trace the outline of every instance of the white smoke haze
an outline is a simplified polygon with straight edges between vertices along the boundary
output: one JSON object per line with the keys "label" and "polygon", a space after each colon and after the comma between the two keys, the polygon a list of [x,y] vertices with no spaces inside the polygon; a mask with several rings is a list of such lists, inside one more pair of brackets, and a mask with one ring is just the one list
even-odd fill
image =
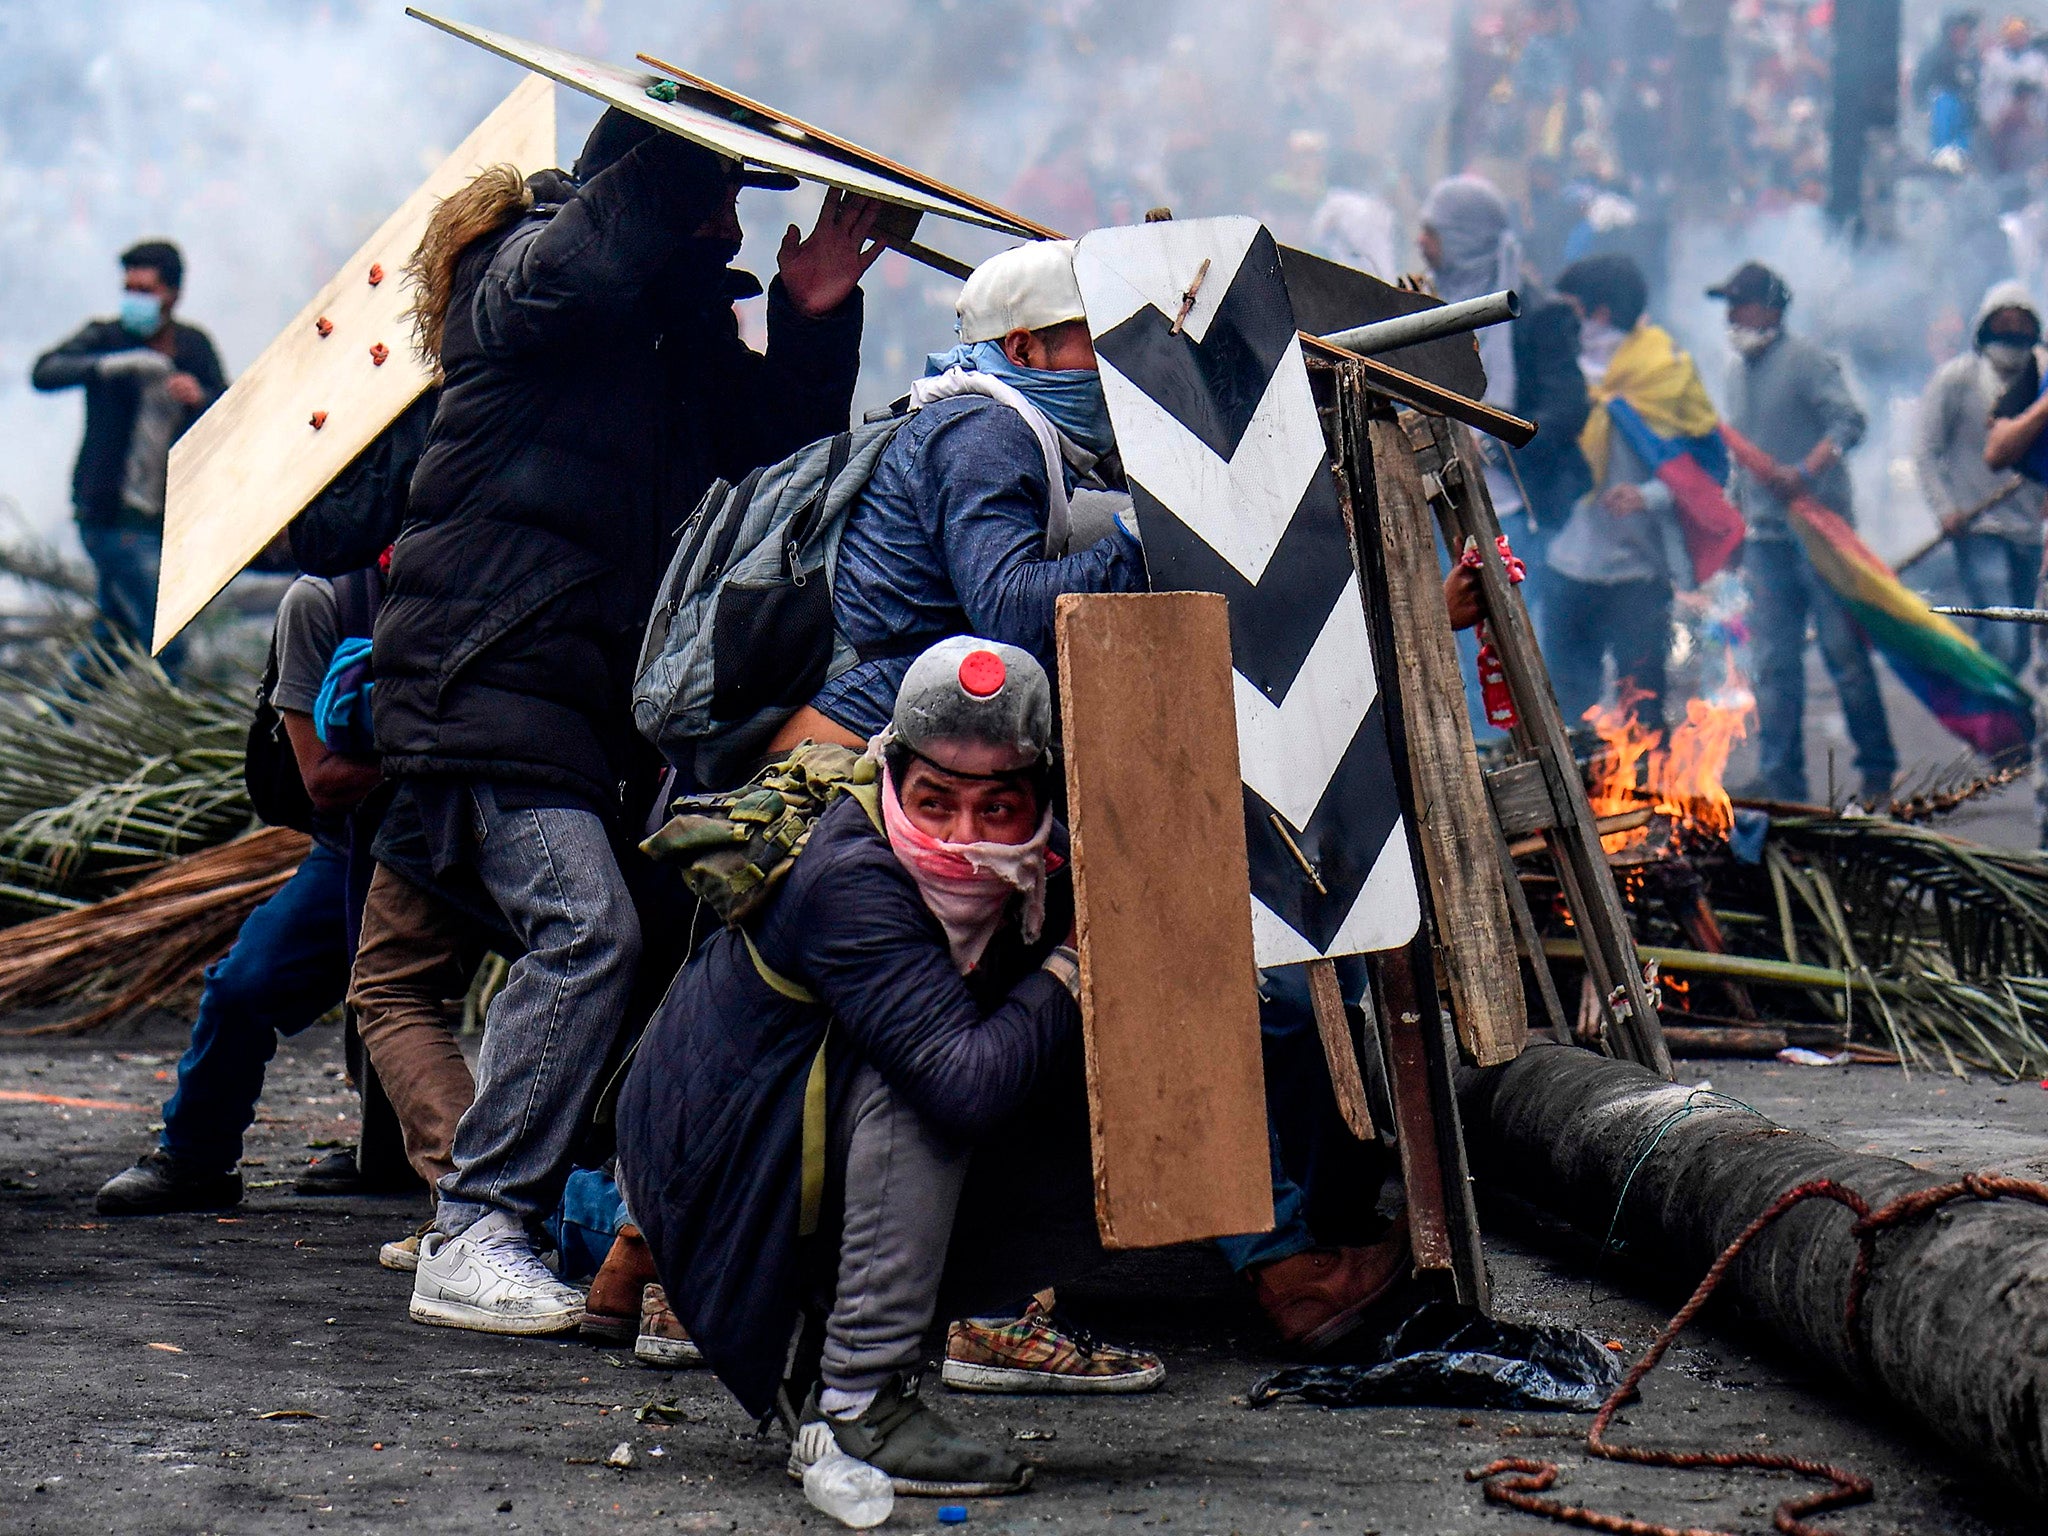
{"label": "white smoke haze", "polygon": [[[180,316],[211,331],[232,374],[247,366],[318,285],[520,77],[517,68],[406,17],[399,0],[8,0],[0,9],[0,265],[0,490],[38,531],[68,538],[69,475],[82,424],[81,394],[35,395],[26,382],[34,356],[115,305],[119,251],[142,237],[170,237],[184,249],[188,269]],[[1451,17],[1436,0],[1264,0],[1190,7],[1134,0],[872,0],[853,6],[817,0],[447,0],[441,8],[461,19],[623,62],[641,50],[665,57],[999,201],[1015,193],[1021,211],[1058,227],[1139,219],[1147,207],[1170,202],[1182,216],[1266,211],[1278,226],[1306,220],[1287,178],[1287,136],[1297,129],[1367,151],[1398,206],[1428,177]],[[927,351],[949,346],[954,282],[890,254],[871,276],[862,405],[898,394]],[[746,194],[747,265],[766,277],[785,222],[808,222],[817,194]],[[560,90],[561,163],[569,163],[597,112],[590,99]],[[999,247],[988,235],[933,221],[922,237],[971,261]]]}
{"label": "white smoke haze", "polygon": [[[1170,204],[1181,217],[1254,212],[1285,238],[1308,243],[1308,215],[1325,177],[1381,194],[1397,213],[1396,262],[1414,267],[1413,208],[1445,164],[1455,6],[1439,0],[1258,0],[1186,7],[1159,0],[697,0],[444,0],[455,17],[623,62],[642,49],[713,77],[1071,233]],[[398,0],[8,0],[0,16],[0,430],[0,490],[39,531],[60,535],[69,517],[68,475],[80,432],[81,395],[36,396],[26,384],[33,356],[114,304],[118,251],[141,237],[172,237],[188,256],[182,315],[214,333],[231,373],[244,368],[323,280],[520,77],[517,68],[406,17]],[[1913,486],[1897,474],[1914,396],[1943,343],[2009,261],[1991,193],[1909,178],[1898,191],[1897,242],[1850,246],[1808,205],[1750,220],[1694,220],[1675,229],[1659,313],[1697,355],[1717,395],[1725,362],[1720,310],[1701,291],[1748,256],[1777,265],[1797,291],[1792,325],[1843,351],[1873,416],[1872,440],[1853,460],[1866,530],[1887,553],[1911,545],[1926,521]],[[861,406],[894,397],[930,351],[949,345],[954,281],[891,253],[870,276]],[[808,223],[817,193],[746,194],[747,266],[766,277],[785,223]],[[558,91],[562,163],[571,161],[598,108],[579,93]],[[921,238],[972,261],[1001,244],[986,233],[931,220]],[[1908,11],[1907,59],[1933,34],[1941,6],[1916,0]],[[761,305],[742,306],[757,340]]]}

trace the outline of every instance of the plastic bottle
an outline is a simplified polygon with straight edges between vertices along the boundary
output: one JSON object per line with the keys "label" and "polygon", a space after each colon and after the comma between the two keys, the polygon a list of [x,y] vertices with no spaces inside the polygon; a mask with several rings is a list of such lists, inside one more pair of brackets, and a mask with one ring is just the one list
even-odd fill
{"label": "plastic bottle", "polygon": [[806,1497],[815,1508],[853,1529],[866,1529],[879,1525],[889,1517],[895,1500],[890,1475],[845,1453],[835,1444],[805,1469],[803,1484]]}

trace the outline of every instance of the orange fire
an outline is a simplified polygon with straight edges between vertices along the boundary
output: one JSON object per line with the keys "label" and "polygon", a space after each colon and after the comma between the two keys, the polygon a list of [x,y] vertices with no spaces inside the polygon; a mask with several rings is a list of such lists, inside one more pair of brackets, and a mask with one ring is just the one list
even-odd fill
{"label": "orange fire", "polygon": [[[1596,819],[1649,808],[1676,828],[1723,840],[1733,829],[1733,807],[1722,781],[1733,746],[1745,737],[1754,712],[1754,698],[1731,664],[1726,684],[1711,697],[1687,700],[1685,720],[1671,732],[1668,746],[1663,744],[1663,733],[1638,721],[1634,707],[1647,695],[1627,685],[1614,708],[1593,707],[1584,716],[1607,750],[1595,759],[1589,799]],[[1603,838],[1603,849],[1613,854],[1650,838],[1648,826],[1613,832]]]}

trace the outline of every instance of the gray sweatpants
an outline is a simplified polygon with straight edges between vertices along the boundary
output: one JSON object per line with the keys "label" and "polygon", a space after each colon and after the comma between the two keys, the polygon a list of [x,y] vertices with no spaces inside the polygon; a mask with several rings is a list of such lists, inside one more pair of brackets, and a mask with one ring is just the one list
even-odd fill
{"label": "gray sweatpants", "polygon": [[857,1393],[877,1388],[895,1371],[916,1369],[924,1335],[933,1319],[952,1230],[968,1168],[970,1149],[945,1138],[894,1092],[871,1066],[861,1065],[831,1132],[832,1155],[845,1176],[846,1199],[835,1294],[823,1349],[822,1376],[826,1386]]}
{"label": "gray sweatpants", "polygon": [[1027,1113],[975,1147],[951,1140],[896,1094],[870,1065],[858,1064],[830,1127],[829,1150],[834,1173],[844,1172],[844,1211],[835,1296],[828,1315],[821,1373],[826,1386],[853,1393],[879,1388],[893,1372],[918,1370],[922,1344],[943,1296],[953,1316],[1020,1307],[1032,1292],[1080,1274],[1105,1257],[1095,1227],[1085,1112],[1077,1080],[1052,1113]]}

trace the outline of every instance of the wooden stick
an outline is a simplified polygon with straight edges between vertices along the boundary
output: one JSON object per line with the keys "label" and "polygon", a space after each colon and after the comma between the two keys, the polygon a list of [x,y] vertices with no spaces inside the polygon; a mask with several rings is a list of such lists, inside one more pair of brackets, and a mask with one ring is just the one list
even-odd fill
{"label": "wooden stick", "polygon": [[1548,960],[1541,947],[1541,936],[1519,878],[1507,841],[1496,824],[1495,839],[1509,910],[1516,929],[1518,951],[1527,965],[1551,1025],[1553,1038],[1562,1044],[1572,1044],[1571,1030]]}
{"label": "wooden stick", "polygon": [[1346,364],[1360,371],[1374,391],[1429,413],[1450,417],[1516,447],[1524,446],[1536,437],[1537,425],[1432,383],[1380,361],[1349,352],[1307,331],[1298,332],[1303,349],[1328,361]]}
{"label": "wooden stick", "polygon": [[[1500,528],[1479,470],[1477,447],[1459,439],[1456,429],[1414,414],[1401,422],[1440,487],[1433,501],[1449,547],[1458,549],[1470,535],[1479,549],[1482,598],[1495,643],[1521,716],[1512,733],[1518,750],[1543,762],[1561,824],[1545,833],[1582,935],[1588,938],[1588,971],[1594,976],[1615,1042],[1628,1056],[1669,1079],[1670,1057],[1662,1042],[1655,1006],[1642,976],[1627,916],[1614,882],[1526,606],[1509,579],[1497,547]],[[1608,1005],[1620,989],[1621,1007]]]}
{"label": "wooden stick", "polygon": [[1417,1269],[1449,1271],[1453,1268],[1443,1171],[1438,1160],[1438,1138],[1421,1038],[1422,1017],[1407,950],[1376,957],[1373,967],[1377,1009],[1394,1108],[1396,1140],[1406,1196],[1413,1256]]}
{"label": "wooden stick", "polygon": [[1936,536],[1901,559],[1894,568],[1894,573],[1900,575],[1932,554],[1945,543],[1968,532],[1978,518],[2022,489],[2027,482],[2017,475],[2008,477],[1993,495],[1951,519],[1943,520],[1941,530]]}
{"label": "wooden stick", "polygon": [[1675,1056],[1769,1059],[1788,1046],[1788,1036],[1784,1029],[1770,1026],[1722,1027],[1696,1028],[1667,1024],[1663,1027],[1667,1046]]}
{"label": "wooden stick", "polygon": [[868,168],[882,170],[924,190],[956,201],[986,215],[1007,221],[1018,229],[1044,239],[1065,239],[1056,231],[818,127],[646,53],[638,53],[638,61],[729,104],[758,115],[865,164]]}
{"label": "wooden stick", "polygon": [[1211,267],[1211,259],[1204,257],[1192,281],[1182,296],[1182,302],[1169,331],[1169,335],[1179,335],[1198,298],[1199,292]]}
{"label": "wooden stick", "polygon": [[972,265],[915,241],[882,239],[881,243],[908,257],[951,277],[964,281],[974,270]]}
{"label": "wooden stick", "polygon": [[1340,1112],[1353,1135],[1360,1140],[1371,1140],[1376,1134],[1367,1100],[1359,1061],[1352,1037],[1334,961],[1326,957],[1308,962],[1307,971],[1312,1004]]}
{"label": "wooden stick", "polygon": [[[1648,824],[1655,816],[1650,807],[1598,817],[1594,824],[1600,837],[1633,830]],[[1510,856],[1517,858],[1542,851],[1547,845],[1548,831],[1517,839],[1508,845]]]}

